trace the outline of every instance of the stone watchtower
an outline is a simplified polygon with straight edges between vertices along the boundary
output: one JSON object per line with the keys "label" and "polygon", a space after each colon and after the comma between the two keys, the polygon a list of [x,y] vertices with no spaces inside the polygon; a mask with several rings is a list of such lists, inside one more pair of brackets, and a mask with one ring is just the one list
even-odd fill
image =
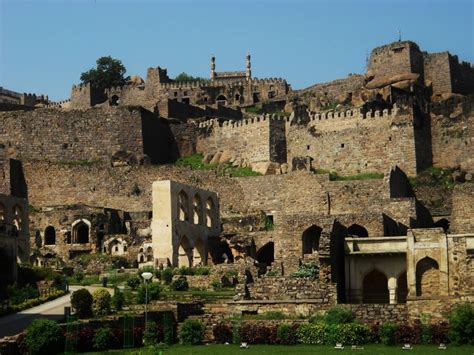
{"label": "stone watchtower", "polygon": [[246,60],[246,78],[248,81],[251,77],[251,58],[250,53],[247,53]]}
{"label": "stone watchtower", "polygon": [[216,76],[215,67],[215,57],[214,54],[211,58],[211,64],[210,68],[211,66],[210,79],[213,80],[214,80]]}

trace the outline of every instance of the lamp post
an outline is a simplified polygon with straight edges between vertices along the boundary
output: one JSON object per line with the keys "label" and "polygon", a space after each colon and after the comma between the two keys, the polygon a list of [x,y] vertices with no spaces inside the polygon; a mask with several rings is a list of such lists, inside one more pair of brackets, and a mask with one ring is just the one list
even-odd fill
{"label": "lamp post", "polygon": [[147,311],[148,293],[148,282],[153,276],[153,274],[149,272],[143,272],[141,275],[145,281],[146,288],[145,305],[145,327],[146,329],[147,321]]}

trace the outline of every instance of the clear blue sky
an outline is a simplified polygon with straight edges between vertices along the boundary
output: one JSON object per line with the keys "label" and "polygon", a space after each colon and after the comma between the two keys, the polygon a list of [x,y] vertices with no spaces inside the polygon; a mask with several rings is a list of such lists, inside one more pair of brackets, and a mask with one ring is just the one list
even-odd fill
{"label": "clear blue sky", "polygon": [[80,73],[94,66],[97,58],[107,54],[122,60],[129,74],[137,74],[145,78],[147,67],[166,67],[171,77],[183,71],[193,75],[209,77],[209,57],[215,53],[217,71],[245,69],[245,52],[251,51],[253,75],[257,77],[284,77],[295,89],[343,77],[350,73],[364,72],[366,53],[376,46],[397,40],[397,29],[401,28],[403,39],[415,40],[423,50],[431,52],[448,50],[463,60],[474,62],[474,0],[410,0],[398,1],[380,0],[348,1],[272,0],[167,0],[0,0],[0,86],[20,92],[44,93],[56,100],[69,98],[72,83],[79,83]]}

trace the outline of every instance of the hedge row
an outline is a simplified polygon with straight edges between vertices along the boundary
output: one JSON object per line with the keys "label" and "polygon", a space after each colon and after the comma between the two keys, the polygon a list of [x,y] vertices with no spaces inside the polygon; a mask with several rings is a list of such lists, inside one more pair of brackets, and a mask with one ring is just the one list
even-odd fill
{"label": "hedge row", "polygon": [[447,336],[449,329],[447,322],[430,325],[423,325],[419,323],[411,325],[397,325],[388,323],[381,326],[375,325],[371,327],[364,324],[356,323],[332,324],[319,323],[289,324],[285,323],[271,324],[260,322],[243,322],[234,324],[226,323],[216,324],[213,329],[213,334],[216,342],[220,343],[231,342],[237,343],[242,341],[252,344],[292,344],[333,345],[340,343],[351,345],[358,345],[370,343],[382,343],[387,345],[409,343],[414,344],[447,343],[449,340]]}
{"label": "hedge row", "polygon": [[62,290],[57,290],[48,295],[42,296],[36,298],[30,299],[26,301],[16,305],[12,305],[5,308],[0,309],[0,316],[2,316],[22,311],[26,309],[34,307],[49,301],[60,297],[66,294],[66,292]]}

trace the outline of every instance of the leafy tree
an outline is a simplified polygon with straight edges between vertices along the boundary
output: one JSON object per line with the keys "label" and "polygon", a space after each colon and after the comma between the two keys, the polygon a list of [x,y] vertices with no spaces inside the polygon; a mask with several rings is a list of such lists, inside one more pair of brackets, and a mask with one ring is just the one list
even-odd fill
{"label": "leafy tree", "polygon": [[125,302],[125,296],[123,292],[117,287],[115,287],[114,290],[114,294],[112,297],[112,304],[114,308],[116,311],[120,311],[122,308]]}
{"label": "leafy tree", "polygon": [[101,57],[96,61],[97,65],[96,68],[92,68],[89,70],[81,74],[80,80],[84,83],[90,83],[93,87],[102,91],[107,88],[125,85],[127,78],[124,77],[126,69],[120,60],[112,58],[111,56],[104,56],[106,57]]}
{"label": "leafy tree", "polygon": [[451,342],[457,345],[466,344],[474,344],[474,307],[470,304],[467,303],[458,305],[453,309],[449,316],[449,326],[450,324],[449,338]]}
{"label": "leafy tree", "polygon": [[110,293],[105,289],[99,289],[93,292],[93,301],[92,308],[94,315],[98,316],[103,315],[107,315],[109,312],[110,314],[111,297]]}
{"label": "leafy tree", "polygon": [[195,77],[184,72],[182,72],[176,76],[174,80],[178,82],[191,81],[199,81],[206,80],[205,78],[199,77]]}

